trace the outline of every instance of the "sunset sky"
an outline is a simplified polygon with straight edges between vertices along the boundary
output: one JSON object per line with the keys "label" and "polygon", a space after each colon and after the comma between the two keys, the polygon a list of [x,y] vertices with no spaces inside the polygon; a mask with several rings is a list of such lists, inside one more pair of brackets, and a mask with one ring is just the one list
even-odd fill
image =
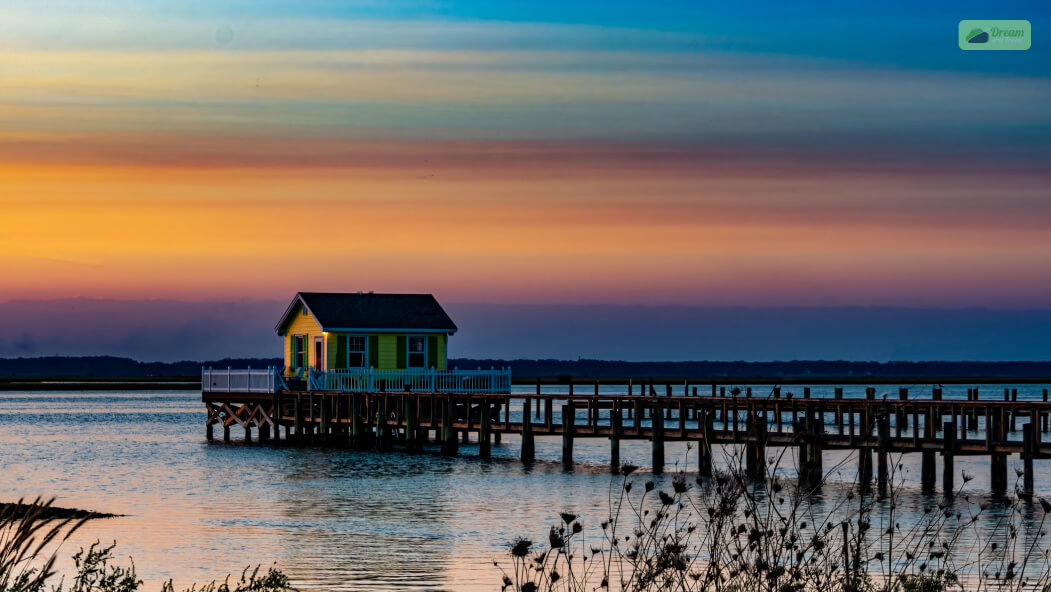
{"label": "sunset sky", "polygon": [[[790,3],[704,6],[699,2],[446,2],[3,0],[0,14],[0,300],[69,298],[283,300],[298,290],[422,291],[453,302],[686,305],[1048,308],[1051,297],[1051,32],[1048,3]],[[957,22],[967,18],[1026,18],[1035,36],[1029,52],[963,52],[956,46]]]}

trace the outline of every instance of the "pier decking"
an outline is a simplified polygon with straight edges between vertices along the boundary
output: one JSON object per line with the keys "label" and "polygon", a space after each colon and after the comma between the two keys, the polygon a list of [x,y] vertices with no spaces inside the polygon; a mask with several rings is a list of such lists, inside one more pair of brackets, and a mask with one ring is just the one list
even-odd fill
{"label": "pier decking", "polygon": [[[490,458],[492,443],[500,443],[502,433],[521,435],[520,457],[527,462],[534,460],[536,437],[560,437],[563,464],[572,466],[574,439],[601,438],[610,441],[610,470],[618,471],[622,440],[650,440],[653,472],[664,471],[664,442],[683,441],[696,443],[698,473],[712,474],[712,451],[715,446],[744,445],[748,471],[758,478],[766,473],[767,447],[797,448],[800,481],[817,485],[823,476],[822,453],[827,450],[856,450],[860,485],[886,494],[889,476],[889,454],[921,453],[921,486],[928,491],[936,489],[937,457],[943,460],[941,491],[950,496],[955,486],[954,456],[988,455],[994,492],[1008,489],[1008,454],[1020,454],[1024,468],[1023,491],[1033,493],[1033,459],[1051,458],[1051,438],[1045,438],[1051,413],[1047,387],[1042,389],[1042,400],[1017,400],[1017,389],[1004,389],[1002,399],[969,387],[966,399],[944,399],[942,387],[901,388],[895,394],[877,396],[876,387],[867,387],[864,397],[845,397],[843,387],[835,387],[833,396],[812,397],[809,386],[782,395],[782,387],[768,385],[763,396],[754,395],[752,387],[732,388],[714,382],[621,380],[622,391],[614,394],[597,382],[568,381],[553,379],[535,381],[535,388],[519,386],[512,395],[509,374],[497,393],[488,385],[479,392],[449,392],[410,381],[357,390],[279,389],[276,393],[211,389],[204,381],[202,397],[207,409],[206,434],[211,441],[215,425],[223,428],[223,441],[231,441],[231,427],[240,425],[246,442],[294,443],[419,451],[426,443],[438,444],[444,454],[456,454],[460,443],[475,437],[481,458]],[[557,393],[550,383],[562,383]]]}

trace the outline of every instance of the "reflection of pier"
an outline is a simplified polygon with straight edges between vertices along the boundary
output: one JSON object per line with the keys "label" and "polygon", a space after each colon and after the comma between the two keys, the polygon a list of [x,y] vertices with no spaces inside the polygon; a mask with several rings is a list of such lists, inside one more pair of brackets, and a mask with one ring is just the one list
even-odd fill
{"label": "reflection of pier", "polygon": [[567,466],[573,463],[573,441],[580,438],[602,438],[610,440],[612,470],[617,471],[621,440],[650,440],[654,472],[663,471],[665,441],[688,441],[698,444],[700,474],[711,474],[713,446],[744,444],[749,471],[758,476],[766,474],[766,447],[795,447],[798,451],[800,479],[815,485],[822,477],[822,450],[857,450],[860,481],[865,489],[874,481],[882,493],[888,486],[890,453],[922,453],[921,480],[924,490],[935,489],[937,455],[943,457],[942,490],[950,494],[954,487],[953,457],[964,455],[989,455],[994,492],[1008,489],[1007,455],[1019,453],[1024,464],[1023,490],[1033,492],[1033,459],[1051,457],[1051,442],[1043,443],[1042,432],[1048,432],[1051,407],[1045,387],[1042,401],[1017,401],[1017,392],[1005,388],[1003,400],[980,399],[976,388],[968,389],[967,399],[943,399],[941,388],[933,387],[921,398],[910,397],[909,389],[901,388],[896,398],[876,398],[876,388],[866,388],[866,397],[844,397],[842,388],[835,388],[833,397],[812,398],[808,386],[795,396],[772,386],[769,395],[753,396],[751,387],[730,390],[711,383],[662,384],[663,388],[624,380],[619,395],[578,382],[555,393],[538,383],[529,393],[493,393],[455,393],[428,391],[366,392],[282,389],[275,393],[203,390],[203,399],[209,412],[206,427],[209,440],[213,439],[213,425],[223,426],[223,440],[230,441],[230,427],[240,425],[246,441],[318,444],[387,450],[396,447],[418,452],[426,442],[439,445],[443,453],[456,454],[460,442],[477,441],[482,459],[490,457],[492,442],[499,443],[502,433],[521,434],[521,460],[533,461],[535,437],[554,436],[562,438],[562,460]]}

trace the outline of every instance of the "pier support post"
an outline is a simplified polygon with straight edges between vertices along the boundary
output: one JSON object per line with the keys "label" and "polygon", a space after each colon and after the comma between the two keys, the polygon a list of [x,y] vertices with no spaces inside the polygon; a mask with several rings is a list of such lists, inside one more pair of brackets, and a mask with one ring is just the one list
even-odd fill
{"label": "pier support post", "polygon": [[943,492],[946,497],[952,497],[954,493],[954,454],[956,446],[956,424],[953,422],[945,422],[943,426]]}
{"label": "pier support post", "polygon": [[987,409],[987,420],[989,427],[989,437],[991,480],[991,489],[994,494],[1001,494],[1007,491],[1007,454],[999,452],[991,452],[998,448],[1000,443],[1004,438],[1004,428],[1003,415],[997,409]]}
{"label": "pier support post", "polygon": [[1023,450],[1022,454],[1023,460],[1023,493],[1027,495],[1032,496],[1034,492],[1034,485],[1033,462],[1035,451],[1036,434],[1035,431],[1036,425],[1033,420],[1023,426]]}
{"label": "pier support post", "polygon": [[663,410],[664,404],[658,401],[654,405],[652,412],[652,436],[651,440],[652,448],[652,470],[654,474],[659,474],[664,472],[664,419]]}
{"label": "pier support post", "polygon": [[878,436],[877,480],[878,490],[878,494],[882,499],[888,495],[889,475],[888,443],[890,438],[889,414],[885,412],[880,413],[877,419]]}
{"label": "pier support post", "polygon": [[319,423],[320,441],[323,445],[328,443],[330,407],[330,397],[324,394],[319,395],[320,418]]}
{"label": "pier support post", "polygon": [[390,450],[390,430],[387,424],[387,396],[381,395],[377,398],[376,435],[376,449],[382,451]]}
{"label": "pier support post", "polygon": [[225,423],[224,424],[224,433],[223,437],[224,443],[229,443],[231,440],[230,428],[229,424]]}
{"label": "pier support post", "polygon": [[480,408],[479,449],[479,455],[482,460],[491,460],[491,406],[488,400],[483,399]]}
{"label": "pier support post", "polygon": [[930,492],[934,490],[936,477],[935,456],[934,450],[929,450],[927,446],[933,439],[934,435],[933,410],[928,409],[924,417],[923,438],[923,446],[921,466],[921,490],[925,492]]}
{"label": "pier support post", "polygon": [[712,410],[707,409],[700,411],[700,420],[702,435],[702,440],[698,446],[699,460],[698,470],[700,475],[704,477],[708,477],[712,476],[712,439],[714,416]]}
{"label": "pier support post", "polygon": [[571,403],[562,406],[562,463],[565,468],[571,468],[573,464],[573,434],[575,422],[575,409]]}
{"label": "pier support post", "polygon": [[422,448],[419,436],[419,431],[417,413],[416,399],[407,395],[404,399],[404,411],[406,423],[406,449],[411,453],[419,452]]}
{"label": "pier support post", "polygon": [[760,480],[766,477],[766,458],[767,426],[765,415],[758,415],[754,412],[750,412],[749,421],[751,425],[749,431],[750,439],[746,446],[746,468],[748,476],[753,479]]}
{"label": "pier support post", "polygon": [[361,425],[360,417],[361,415],[361,396],[355,393],[351,395],[351,406],[349,422],[349,428],[350,446],[357,448],[362,448]]}
{"label": "pier support post", "polygon": [[796,425],[800,427],[799,462],[799,480],[801,485],[807,488],[816,488],[820,486],[823,478],[823,468],[822,464],[823,456],[822,445],[824,437],[824,426],[823,417],[819,420],[817,411],[807,406],[804,410],[803,420],[796,420]]}
{"label": "pier support post", "polygon": [[[532,419],[530,414],[531,400],[527,396],[523,403],[523,421],[521,447],[520,457],[522,462],[527,463],[533,462],[535,455],[535,446],[532,425]],[[539,411],[539,399],[537,402],[537,408]]]}
{"label": "pier support post", "polygon": [[294,424],[295,438],[297,441],[301,441],[303,436],[302,427],[302,395],[297,393],[295,402],[294,419]]}
{"label": "pier support post", "polygon": [[[896,432],[899,438],[901,436],[902,430],[908,430],[908,407],[904,405],[900,405],[897,410],[895,423],[896,425]],[[909,389],[903,387],[899,389],[899,401],[907,401]]]}
{"label": "pier support post", "polygon": [[245,433],[244,438],[245,443],[251,443],[252,441],[251,425],[249,423],[245,423],[244,428]]}
{"label": "pier support post", "polygon": [[442,420],[441,424],[442,444],[441,453],[445,455],[456,455],[458,451],[457,433],[453,426],[454,424],[454,406],[452,397],[446,397],[442,404]]}
{"label": "pier support post", "polygon": [[213,434],[213,425],[212,421],[208,421],[206,425],[206,439],[208,442],[212,442],[214,437]]}
{"label": "pier support post", "polygon": [[610,438],[611,454],[610,467],[611,473],[615,475],[620,473],[620,443],[622,422],[623,418],[619,400],[614,400],[611,409],[610,414],[611,434]]}
{"label": "pier support post", "polygon": [[858,475],[859,490],[862,495],[868,494],[871,490],[871,485],[873,478],[872,455],[872,451],[870,447],[861,447],[858,452]]}

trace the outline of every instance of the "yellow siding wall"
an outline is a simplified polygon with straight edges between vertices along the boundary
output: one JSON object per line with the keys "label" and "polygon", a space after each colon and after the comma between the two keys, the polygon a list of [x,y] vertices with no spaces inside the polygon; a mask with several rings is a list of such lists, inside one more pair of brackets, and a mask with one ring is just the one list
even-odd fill
{"label": "yellow siding wall", "polygon": [[378,368],[383,369],[397,369],[397,335],[387,334],[381,334],[378,338],[379,347],[378,362]]}
{"label": "yellow siding wall", "polygon": [[308,366],[312,366],[315,362],[314,358],[313,343],[314,337],[323,335],[321,329],[312,316],[304,316],[302,313],[302,305],[297,305],[296,309],[293,313],[293,320],[287,328],[284,343],[284,357],[286,374],[291,372],[292,354],[291,350],[292,344],[292,335],[301,334],[306,336],[306,342],[308,362]]}

